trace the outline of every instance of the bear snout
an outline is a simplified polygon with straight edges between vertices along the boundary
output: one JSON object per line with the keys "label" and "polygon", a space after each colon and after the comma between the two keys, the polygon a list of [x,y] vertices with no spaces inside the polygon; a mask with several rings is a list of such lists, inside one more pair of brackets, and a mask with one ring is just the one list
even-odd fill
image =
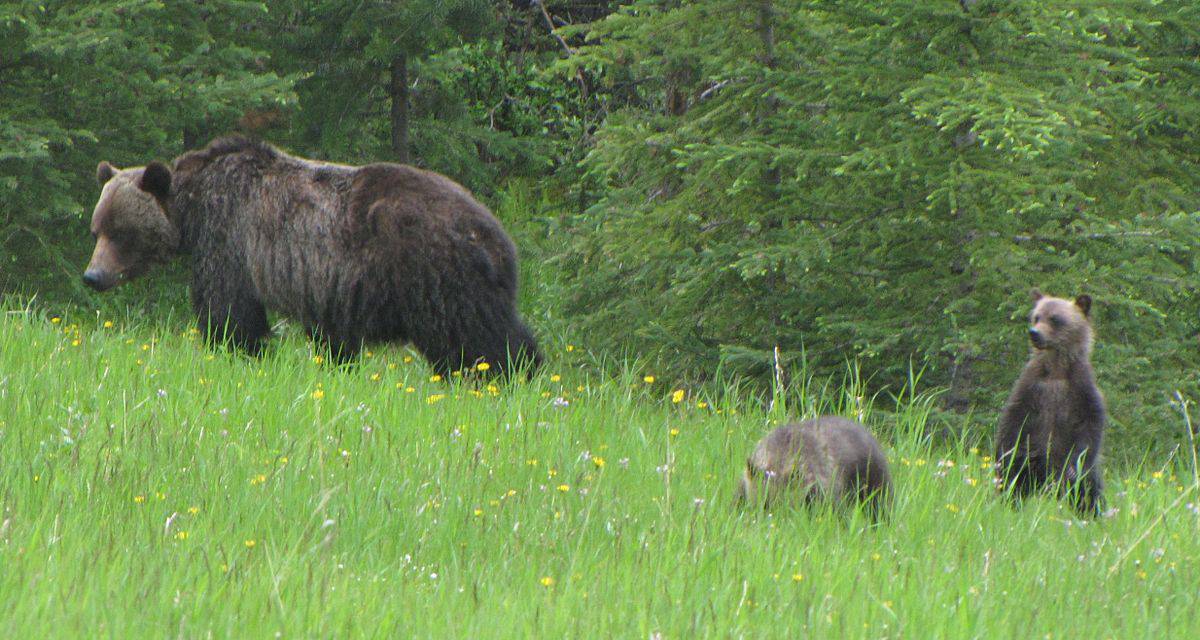
{"label": "bear snout", "polygon": [[106,291],[116,285],[119,280],[119,276],[110,272],[98,269],[90,268],[85,271],[82,277],[84,284],[93,289],[100,292]]}
{"label": "bear snout", "polygon": [[1035,347],[1040,349],[1045,346],[1045,339],[1042,333],[1035,327],[1031,327],[1029,330],[1029,336],[1032,343]]}

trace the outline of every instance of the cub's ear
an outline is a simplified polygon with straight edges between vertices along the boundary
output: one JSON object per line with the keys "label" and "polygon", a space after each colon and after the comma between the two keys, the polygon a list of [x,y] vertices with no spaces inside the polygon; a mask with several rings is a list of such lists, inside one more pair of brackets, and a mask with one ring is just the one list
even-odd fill
{"label": "cub's ear", "polygon": [[1090,310],[1093,301],[1089,295],[1084,294],[1079,296],[1075,299],[1074,303],[1081,311],[1086,318],[1089,314]]}
{"label": "cub's ear", "polygon": [[1044,294],[1037,288],[1033,288],[1030,292],[1031,300],[1035,303],[1043,298]]}
{"label": "cub's ear", "polygon": [[150,194],[162,202],[166,201],[170,193],[171,183],[171,171],[163,164],[156,161],[147,164],[139,181],[138,185],[140,189]]}
{"label": "cub's ear", "polygon": [[98,165],[96,171],[96,176],[98,184],[101,186],[105,185],[115,174],[117,170],[110,164],[106,161],[101,161]]}

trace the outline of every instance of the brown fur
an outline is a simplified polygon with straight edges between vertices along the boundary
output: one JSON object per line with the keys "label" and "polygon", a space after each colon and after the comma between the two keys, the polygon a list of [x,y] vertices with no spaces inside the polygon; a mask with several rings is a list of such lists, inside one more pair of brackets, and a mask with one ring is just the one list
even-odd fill
{"label": "brown fur", "polygon": [[997,439],[996,459],[1000,486],[1018,499],[1049,484],[1070,497],[1077,510],[1086,515],[1097,515],[1102,507],[1103,486],[1100,457],[1106,420],[1104,400],[1096,384],[1090,361],[1092,334],[1089,318],[1091,298],[1083,295],[1074,301],[1045,296],[1035,290],[1033,296],[1035,305],[1030,317],[1031,357],[1014,386],[1000,417]]}
{"label": "brown fur", "polygon": [[365,341],[411,341],[439,370],[450,371],[487,361],[497,373],[510,367],[510,356],[534,364],[541,359],[536,343],[516,311],[517,263],[515,246],[494,216],[465,189],[444,176],[405,165],[377,164],[356,167],[295,158],[263,143],[235,137],[220,139],[176,159],[171,169],[160,163],[119,171],[102,162],[96,173],[106,184],[92,219],[98,245],[84,281],[101,291],[130,278],[178,251],[191,255],[191,298],[202,328],[214,337],[256,352],[269,331],[266,314],[269,308],[299,320],[341,358],[352,356]]}
{"label": "brown fur", "polygon": [[763,438],[747,460],[745,472],[739,483],[737,494],[739,502],[760,503],[768,507],[790,494],[804,502],[823,500],[864,503],[872,513],[879,513],[890,495],[891,480],[886,457],[878,442],[861,423],[835,416],[824,416],[780,426]]}

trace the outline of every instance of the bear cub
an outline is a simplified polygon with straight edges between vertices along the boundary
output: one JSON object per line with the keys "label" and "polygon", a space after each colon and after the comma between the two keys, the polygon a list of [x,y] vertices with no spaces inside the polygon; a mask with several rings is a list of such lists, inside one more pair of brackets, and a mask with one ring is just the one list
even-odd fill
{"label": "bear cub", "polygon": [[788,494],[806,504],[821,500],[845,503],[859,502],[866,506],[871,515],[880,515],[891,490],[890,474],[886,457],[879,443],[861,423],[835,416],[823,416],[813,419],[791,423],[778,427],[763,438],[747,461],[745,471],[737,490],[737,500],[768,507]]}
{"label": "bear cub", "polygon": [[1100,458],[1106,415],[1104,400],[1096,384],[1090,358],[1093,339],[1089,318],[1092,302],[1089,296],[1081,295],[1073,301],[1044,295],[1035,289],[1028,333],[1032,355],[1014,386],[1001,414],[997,433],[996,456],[999,488],[1018,499],[1049,485],[1069,499],[1080,514],[1094,517],[1101,512],[1103,487]]}

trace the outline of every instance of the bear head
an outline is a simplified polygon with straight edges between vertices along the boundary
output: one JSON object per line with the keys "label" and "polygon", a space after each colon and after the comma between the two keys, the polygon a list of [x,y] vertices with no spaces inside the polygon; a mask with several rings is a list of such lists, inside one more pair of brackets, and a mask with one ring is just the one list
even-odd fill
{"label": "bear head", "polygon": [[1032,293],[1034,307],[1030,315],[1029,335],[1033,348],[1039,351],[1050,351],[1073,355],[1086,355],[1090,350],[1092,338],[1089,316],[1092,301],[1089,295],[1080,295],[1074,301],[1045,295],[1035,289]]}
{"label": "bear head", "polygon": [[167,215],[167,203],[171,188],[171,171],[164,165],[155,161],[146,166],[121,170],[104,161],[97,166],[97,179],[102,189],[92,217],[91,231],[96,243],[90,262],[83,276],[84,283],[98,291],[104,291],[144,273],[149,267],[167,260],[178,250],[180,233]]}

